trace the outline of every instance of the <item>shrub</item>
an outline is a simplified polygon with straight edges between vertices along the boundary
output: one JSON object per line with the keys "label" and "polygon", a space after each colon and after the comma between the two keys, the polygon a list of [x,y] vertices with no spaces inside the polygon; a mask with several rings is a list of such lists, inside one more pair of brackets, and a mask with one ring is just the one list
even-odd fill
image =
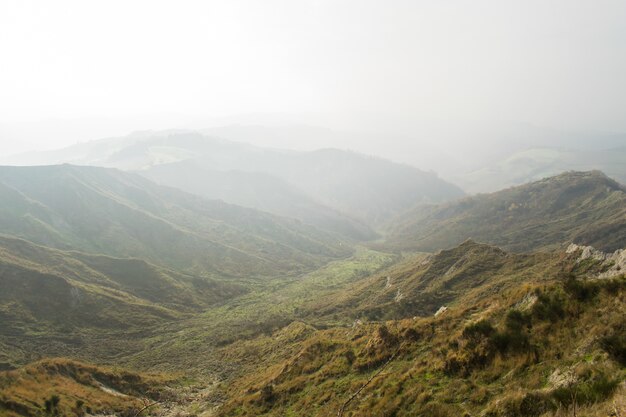
{"label": "shrub", "polygon": [[507,330],[514,332],[520,332],[525,327],[531,327],[531,317],[525,314],[518,310],[514,309],[508,312],[506,317],[505,324]]}
{"label": "shrub", "polygon": [[599,290],[599,286],[594,282],[586,281],[579,280],[573,277],[569,277],[564,284],[564,288],[566,292],[577,300],[581,302],[587,302],[591,300],[598,294]]}
{"label": "shrub", "polygon": [[45,410],[47,414],[58,414],[58,406],[60,402],[60,397],[57,395],[51,395],[49,399],[45,400],[44,404]]}
{"label": "shrub", "polygon": [[555,401],[562,406],[569,408],[573,406],[586,405],[597,403],[605,400],[611,397],[620,383],[619,378],[611,378],[601,372],[596,372],[595,374],[587,375],[585,379],[579,381],[556,389],[552,392],[552,396]]}
{"label": "shrub", "polygon": [[260,392],[260,398],[261,402],[266,403],[273,403],[276,398],[273,385],[269,384],[264,386],[263,386]]}
{"label": "shrub", "polygon": [[539,416],[549,411],[550,407],[543,396],[539,394],[535,393],[527,393],[522,399],[520,403],[518,408],[520,416],[524,416],[535,417]]}
{"label": "shrub", "polygon": [[477,342],[484,338],[489,337],[495,330],[491,324],[488,320],[483,319],[475,323],[469,325],[464,328],[462,335],[463,338],[468,340],[472,342]]}
{"label": "shrub", "polygon": [[564,305],[564,301],[560,295],[555,293],[547,294],[539,293],[537,301],[533,306],[532,311],[533,316],[540,320],[548,320],[552,322],[555,322],[563,318],[565,314]]}
{"label": "shrub", "polygon": [[621,329],[610,335],[604,337],[600,340],[600,344],[603,350],[604,350],[616,361],[622,366],[626,366],[626,333],[622,327]]}

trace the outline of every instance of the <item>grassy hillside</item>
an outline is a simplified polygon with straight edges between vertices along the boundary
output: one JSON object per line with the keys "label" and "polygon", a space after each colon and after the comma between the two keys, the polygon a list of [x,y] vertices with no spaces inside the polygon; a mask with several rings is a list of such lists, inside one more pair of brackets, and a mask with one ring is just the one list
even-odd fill
{"label": "grassy hillside", "polygon": [[354,320],[380,320],[433,315],[440,308],[456,302],[462,295],[466,300],[472,293],[476,299],[489,296],[501,290],[506,286],[518,285],[526,280],[528,276],[539,276],[543,274],[553,274],[559,267],[554,255],[545,253],[521,254],[508,253],[497,247],[468,240],[459,246],[433,255],[421,254],[410,256],[378,274],[373,275],[345,289],[316,302],[314,309],[317,315],[347,315]]}
{"label": "grassy hillside", "polygon": [[0,232],[29,240],[33,242],[61,249],[72,249],[121,257],[132,256],[177,269],[221,276],[256,276],[292,273],[317,267],[332,259],[348,256],[352,252],[348,244],[329,232],[324,232],[293,219],[287,219],[217,201],[211,201],[152,183],[142,177],[110,169],[63,165],[35,167],[0,167]]}
{"label": "grassy hillside", "polygon": [[175,163],[157,165],[138,173],[158,183],[180,189],[210,199],[218,199],[229,203],[252,208],[287,217],[295,218],[324,230],[332,231],[356,240],[367,240],[376,237],[375,233],[365,224],[319,203],[294,186],[285,181],[268,174],[239,171],[220,171],[208,169],[193,160]]}
{"label": "grassy hillside", "polygon": [[469,238],[490,243],[515,251],[527,251],[544,248],[554,248],[568,241],[592,246],[610,251],[626,246],[626,191],[624,187],[597,171],[587,172],[570,172],[536,182],[490,194],[479,195],[440,205],[419,207],[401,216],[393,222],[388,239],[388,247],[430,252],[455,246]]}
{"label": "grassy hillside", "polygon": [[[298,416],[463,415],[510,416],[571,415],[575,406],[578,415],[597,417],[625,411],[624,394],[626,337],[622,320],[626,312],[626,280],[612,261],[586,255],[581,247],[572,251],[522,255],[508,253],[495,247],[468,241],[458,247],[433,255],[417,254],[389,266],[390,256],[370,251],[359,251],[353,259],[334,262],[323,269],[288,282],[277,280],[196,316],[163,325],[142,337],[142,348],[113,359],[131,368],[183,371],[187,377],[167,389],[172,395],[150,414],[163,417],[171,412],[227,416]],[[66,386],[38,377],[41,392],[51,393],[51,387]],[[66,391],[69,404],[83,388],[82,383]],[[15,392],[33,382],[18,380],[11,388]],[[612,277],[597,279],[608,270],[614,271]],[[433,315],[443,303],[448,308]]]}
{"label": "grassy hillside", "polygon": [[[0,236],[0,337],[10,345],[0,345],[0,365],[6,367],[15,362],[22,363],[39,355],[61,355],[79,349],[85,350],[84,356],[88,356],[90,334],[109,335],[112,339],[186,317],[245,292],[244,287],[232,283],[180,273],[158,267],[137,259],[122,259],[76,252],[64,252],[35,245],[23,240]],[[107,347],[101,347],[103,352],[108,351]]]}
{"label": "grassy hillside", "polygon": [[0,373],[0,415],[9,417],[24,416],[60,415],[64,416],[92,414],[112,414],[126,416],[134,415],[146,405],[163,399],[165,394],[162,388],[166,381],[165,377],[154,375],[142,375],[114,369],[104,368],[64,359],[56,359],[37,362],[18,370]]}
{"label": "grassy hillside", "polygon": [[[587,278],[609,266],[599,261],[580,262],[578,253],[543,255],[533,261],[515,256],[505,260],[516,273],[512,275],[498,263],[482,272],[496,274],[489,279],[457,294],[447,310],[434,316],[400,319],[382,322],[366,321],[350,326],[319,330],[302,323],[294,323],[271,335],[229,347],[229,357],[247,358],[253,351],[256,361],[248,361],[233,380],[220,386],[227,400],[219,410],[219,416],[329,416],[412,416],[416,415],[445,416],[471,415],[500,416],[580,415],[591,416],[621,415],[626,409],[624,381],[626,377],[624,316],[626,312],[626,279],[622,276],[599,280]],[[508,257],[505,253],[474,245],[468,246],[468,257]]]}

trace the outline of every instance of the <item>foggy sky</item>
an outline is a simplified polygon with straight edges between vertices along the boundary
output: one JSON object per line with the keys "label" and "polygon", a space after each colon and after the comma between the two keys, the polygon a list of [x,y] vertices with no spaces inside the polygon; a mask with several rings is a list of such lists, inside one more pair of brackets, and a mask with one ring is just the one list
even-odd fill
{"label": "foggy sky", "polygon": [[[0,4],[0,145],[3,153],[35,147],[46,148],[138,129],[177,127],[206,127],[220,118],[243,114],[270,114],[293,115],[294,120],[355,130],[392,128],[413,120],[502,122],[517,121],[563,130],[626,131],[626,2],[622,0],[488,1],[339,1],[250,0],[246,1],[49,1],[3,0]],[[66,126],[56,131],[48,126]]]}

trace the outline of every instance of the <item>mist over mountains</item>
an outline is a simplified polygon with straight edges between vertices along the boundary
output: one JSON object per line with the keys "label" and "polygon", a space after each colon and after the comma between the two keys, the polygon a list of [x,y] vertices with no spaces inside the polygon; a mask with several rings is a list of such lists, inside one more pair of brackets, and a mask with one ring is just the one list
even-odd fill
{"label": "mist over mountains", "polygon": [[[584,355],[598,358],[576,382],[577,389],[594,392],[577,400],[577,406],[602,413],[623,390],[623,296],[626,265],[626,190],[619,180],[622,148],[569,151],[543,148],[526,150],[462,177],[468,192],[434,173],[378,157],[340,149],[296,150],[254,146],[238,140],[258,129],[219,129],[226,138],[195,131],[142,132],[19,157],[20,166],[0,166],[0,369],[0,415],[33,416],[52,408],[63,413],[137,413],[149,400],[161,406],[150,413],[162,417],[199,410],[208,416],[323,415],[342,409],[355,390],[367,389],[371,396],[383,398],[399,383],[411,387],[373,405],[376,413],[453,415],[467,409],[505,415],[501,408],[525,411],[526,403],[518,398],[518,387],[542,409],[551,414],[566,406],[561,385],[543,380]],[[444,399],[474,390],[468,384],[484,384],[490,392],[468,406]],[[614,179],[600,171],[560,171],[569,167],[603,168],[618,174]],[[367,401],[352,404],[358,415],[370,415]],[[435,384],[428,400],[416,401],[431,380]],[[523,184],[473,196],[470,192],[519,183]],[[497,382],[514,371],[510,384]],[[581,329],[581,333],[565,335],[569,329]]]}
{"label": "mist over mountains", "polygon": [[0,417],[626,417],[626,41],[626,2],[578,0],[370,1],[211,0],[160,1],[0,0]]}

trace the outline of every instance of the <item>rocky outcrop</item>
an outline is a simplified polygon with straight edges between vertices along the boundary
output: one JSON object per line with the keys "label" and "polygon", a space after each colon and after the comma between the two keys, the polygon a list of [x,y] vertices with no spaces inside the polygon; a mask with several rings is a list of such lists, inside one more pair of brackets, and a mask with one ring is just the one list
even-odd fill
{"label": "rocky outcrop", "polygon": [[577,263],[588,259],[592,259],[600,262],[607,268],[596,276],[599,278],[607,278],[617,276],[626,273],[626,249],[619,249],[611,253],[606,253],[598,250],[590,246],[584,246],[571,243],[565,252],[569,254],[579,253]]}

